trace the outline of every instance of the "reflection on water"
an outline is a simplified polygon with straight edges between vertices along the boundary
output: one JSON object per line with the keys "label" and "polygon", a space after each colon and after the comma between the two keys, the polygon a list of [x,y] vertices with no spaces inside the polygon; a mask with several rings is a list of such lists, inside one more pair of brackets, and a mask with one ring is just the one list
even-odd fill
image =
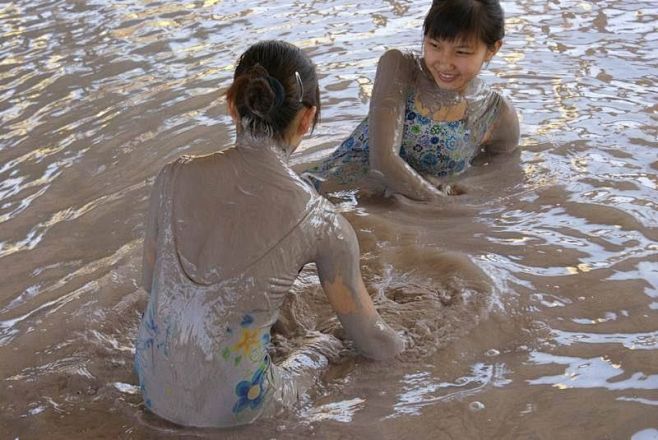
{"label": "reflection on water", "polygon": [[[434,405],[440,402],[451,400],[467,400],[471,397],[476,395],[487,386],[501,387],[511,382],[504,375],[509,372],[505,364],[486,364],[478,363],[471,366],[470,375],[457,378],[454,382],[439,382],[428,372],[405,374],[401,380],[402,392],[398,397],[399,402],[394,405],[394,416],[409,415],[421,415],[424,407]],[[468,407],[473,410],[481,410],[485,407],[481,402],[473,401]]]}
{"label": "reflection on water", "polygon": [[[360,200],[353,194],[337,195],[337,204],[356,228],[363,254],[362,265],[368,287],[383,315],[411,341],[409,351],[393,363],[379,364],[348,356],[332,367],[298,411],[230,433],[237,438],[273,436],[284,438],[631,438],[635,440],[657,439],[658,341],[657,124],[658,12],[652,1],[503,1],[508,18],[506,44],[482,76],[509,97],[520,111],[523,129],[522,152],[470,170],[458,179],[467,192],[430,207],[397,204],[389,200]],[[145,205],[154,174],[167,162],[183,153],[203,154],[228,146],[234,133],[221,95],[230,83],[234,60],[256,39],[281,38],[303,47],[318,65],[323,104],[322,122],[291,160],[297,164],[317,159],[335,147],[366,115],[377,59],[386,48],[419,48],[421,23],[429,2],[390,0],[369,4],[339,0],[315,2],[92,0],[86,2],[17,0],[0,5],[0,340],[0,438],[177,438],[182,436],[213,438],[217,433],[184,429],[161,422],[143,410],[132,369],[133,341],[146,296],[138,287]],[[339,332],[340,326],[328,310],[312,268],[306,268],[295,288],[287,324],[274,349],[279,356],[295,347],[305,328]]]}
{"label": "reflection on water", "polygon": [[624,379],[619,378],[625,375],[621,365],[613,363],[610,359],[603,357],[588,359],[573,358],[562,356],[557,356],[544,353],[535,352],[530,354],[530,360],[539,365],[554,364],[567,366],[563,374],[553,376],[543,377],[528,381],[532,385],[550,385],[559,389],[578,388],[605,388],[609,390],[632,390],[636,389],[649,390],[655,390],[658,386],[658,375],[647,375],[641,372],[634,373],[630,378]]}
{"label": "reflection on water", "polygon": [[[567,332],[554,329],[553,334],[554,340],[562,345],[571,345],[575,343],[596,344],[611,344],[615,343],[620,344],[631,350],[653,350],[658,349],[658,331],[648,333],[632,334],[596,333],[574,332]],[[607,320],[597,320],[598,324]],[[594,322],[590,321],[584,324],[594,324]]]}
{"label": "reflection on water", "polygon": [[634,434],[631,438],[631,440],[652,440],[658,438],[658,429],[647,429],[638,432]]}
{"label": "reflection on water", "polygon": [[336,402],[315,406],[303,413],[303,419],[308,422],[319,422],[325,420],[331,420],[344,423],[348,423],[352,421],[355,413],[364,407],[365,400],[358,398],[357,398],[346,401]]}

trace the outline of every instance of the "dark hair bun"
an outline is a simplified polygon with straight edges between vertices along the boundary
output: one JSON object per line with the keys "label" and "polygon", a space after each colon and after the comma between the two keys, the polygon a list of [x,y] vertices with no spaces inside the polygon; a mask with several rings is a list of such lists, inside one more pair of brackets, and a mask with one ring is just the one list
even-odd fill
{"label": "dark hair bun", "polygon": [[317,107],[314,123],[318,121],[320,110],[320,96],[315,67],[306,54],[300,49],[289,43],[283,41],[269,40],[254,44],[240,56],[235,70],[233,83],[226,92],[227,100],[232,103],[237,114],[238,123],[253,136],[264,136],[280,140],[284,138],[287,130],[300,110],[305,107]]}
{"label": "dark hair bun", "polygon": [[268,119],[268,116],[275,106],[276,96],[265,76],[255,78],[251,78],[246,87],[245,94],[245,105],[250,112],[264,119]]}

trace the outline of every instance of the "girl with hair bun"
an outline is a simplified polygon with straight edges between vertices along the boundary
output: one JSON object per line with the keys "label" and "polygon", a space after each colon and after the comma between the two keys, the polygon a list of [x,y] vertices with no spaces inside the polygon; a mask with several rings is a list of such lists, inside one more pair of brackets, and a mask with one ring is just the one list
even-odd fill
{"label": "girl with hair bun", "polygon": [[519,125],[515,109],[509,101],[491,89],[477,77],[481,69],[500,49],[504,35],[504,14],[498,0],[434,0],[424,21],[422,57],[393,49],[386,52],[379,60],[368,116],[329,158],[302,174],[323,193],[358,187],[369,187],[403,195],[414,200],[429,200],[445,194],[435,186],[442,178],[463,172],[478,153],[506,153],[516,149],[519,139]]}
{"label": "girl with hair bun", "polygon": [[165,166],[156,179],[152,194],[144,244],[143,286],[150,296],[140,325],[136,348],[135,366],[146,407],[155,414],[177,424],[200,427],[227,427],[250,423],[264,415],[274,415],[278,409],[294,404],[342,347],[339,339],[318,333],[278,366],[272,363],[268,351],[271,330],[284,299],[304,264],[315,262],[325,294],[359,353],[374,359],[391,358],[403,349],[402,339],[381,319],[366,291],[359,268],[359,250],[355,232],[335,208],[289,168],[287,161],[305,133],[316,124],[320,108],[318,83],[313,63],[296,47],[280,41],[266,41],[253,45],[240,57],[227,98],[228,109],[236,124],[237,138],[234,147],[206,156],[181,158]]}

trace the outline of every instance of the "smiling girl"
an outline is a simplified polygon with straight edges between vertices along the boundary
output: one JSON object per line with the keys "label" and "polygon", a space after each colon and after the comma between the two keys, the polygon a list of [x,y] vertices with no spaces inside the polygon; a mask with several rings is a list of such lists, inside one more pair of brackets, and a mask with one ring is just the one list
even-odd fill
{"label": "smiling girl", "polygon": [[368,116],[328,159],[302,174],[324,193],[343,189],[369,186],[418,200],[430,200],[445,194],[431,182],[464,171],[476,155],[483,151],[494,154],[510,152],[517,147],[519,139],[519,125],[516,111],[510,102],[489,87],[477,77],[483,67],[501,48],[504,35],[504,14],[498,0],[435,0],[424,21],[422,57],[394,49],[386,52],[379,60]]}

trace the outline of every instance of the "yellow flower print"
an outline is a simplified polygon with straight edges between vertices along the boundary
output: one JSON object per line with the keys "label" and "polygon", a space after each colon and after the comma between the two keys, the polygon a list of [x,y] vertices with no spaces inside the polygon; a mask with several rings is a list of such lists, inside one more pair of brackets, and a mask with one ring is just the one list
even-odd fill
{"label": "yellow flower print", "polygon": [[252,352],[252,350],[258,346],[260,342],[260,338],[258,336],[258,330],[256,329],[252,330],[248,329],[243,329],[241,334],[240,339],[234,347],[234,351],[243,351],[244,354],[247,355]]}

